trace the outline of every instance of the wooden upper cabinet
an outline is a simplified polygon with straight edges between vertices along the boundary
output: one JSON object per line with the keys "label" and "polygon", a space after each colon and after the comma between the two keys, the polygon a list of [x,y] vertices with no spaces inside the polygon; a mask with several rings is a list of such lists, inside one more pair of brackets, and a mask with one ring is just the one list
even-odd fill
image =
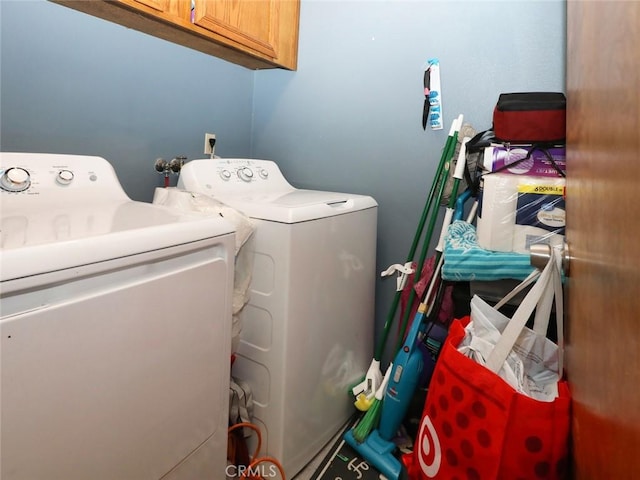
{"label": "wooden upper cabinet", "polygon": [[155,9],[159,11],[163,12],[168,10],[169,0],[135,0],[139,3]]}
{"label": "wooden upper cabinet", "polygon": [[277,51],[279,19],[278,1],[274,0],[243,1],[233,0],[194,0],[193,23],[206,29],[220,34],[252,50],[277,58]]}
{"label": "wooden upper cabinet", "polygon": [[278,68],[293,70],[297,69],[297,55],[300,0],[67,0],[51,0],[51,1],[119,24],[229,61],[253,69]]}

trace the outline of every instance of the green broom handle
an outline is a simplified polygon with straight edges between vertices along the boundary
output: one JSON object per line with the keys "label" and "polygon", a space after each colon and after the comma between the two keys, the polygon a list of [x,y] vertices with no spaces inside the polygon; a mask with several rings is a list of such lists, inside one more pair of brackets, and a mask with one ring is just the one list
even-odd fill
{"label": "green broom handle", "polygon": [[460,184],[463,177],[466,164],[466,143],[471,139],[468,137],[464,137],[461,144],[453,176],[453,184],[444,219],[438,243],[436,247],[436,257],[435,262],[438,263],[443,251],[445,238],[449,227],[452,221],[458,194]]}
{"label": "green broom handle", "polygon": [[[423,243],[420,257],[417,263],[416,272],[414,278],[419,281],[422,271],[422,267],[426,259],[438,214],[438,209],[447,181],[450,163],[454,153],[459,131],[462,125],[463,115],[461,114],[454,122],[455,127],[451,141],[448,140],[442,157],[445,159],[439,180],[439,185],[437,197],[438,201],[431,216],[427,230],[427,233]],[[404,337],[411,312],[411,306],[415,298],[415,290],[411,288],[406,308],[402,319],[401,330],[394,353],[396,353],[402,346],[404,342]]]}
{"label": "green broom handle", "polygon": [[[460,128],[462,123],[459,116],[452,123],[440,160],[436,173],[415,234],[405,263],[413,261],[427,218],[431,209],[439,181],[448,159],[450,155],[449,151],[451,147],[457,141],[457,132]],[[381,360],[382,355],[401,296],[402,291],[396,291],[383,329],[383,334],[376,348],[374,356],[375,360]]]}
{"label": "green broom handle", "polygon": [[[414,278],[416,282],[421,278],[422,268],[427,255],[438,215],[438,209],[439,205],[436,205],[432,215],[427,229],[427,233],[424,239]],[[404,337],[408,324],[411,313],[411,308],[416,296],[415,290],[411,287],[409,294],[409,296],[402,320],[400,332],[394,352],[397,352],[402,346],[404,342]],[[448,161],[444,170],[438,196],[441,199],[446,182],[446,177],[448,174]]]}
{"label": "green broom handle", "polygon": [[[465,136],[461,143],[455,170],[453,174],[454,179],[451,193],[444,218],[436,251],[434,263],[434,271],[426,294],[422,300],[422,305],[428,306],[427,315],[429,315],[435,301],[431,303],[430,299],[433,288],[434,288],[442,266],[441,258],[443,253],[445,238],[452,220],[454,212],[460,184],[463,177],[466,164],[466,144],[470,139]],[[441,283],[435,298],[437,298],[443,285]]]}

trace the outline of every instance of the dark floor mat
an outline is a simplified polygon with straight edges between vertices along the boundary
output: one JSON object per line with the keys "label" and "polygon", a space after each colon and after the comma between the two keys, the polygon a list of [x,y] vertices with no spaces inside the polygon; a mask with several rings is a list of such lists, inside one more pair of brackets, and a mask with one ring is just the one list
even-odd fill
{"label": "dark floor mat", "polygon": [[[343,441],[341,433],[340,437],[331,448],[329,452],[311,478],[311,480],[334,480],[339,477],[342,480],[380,480],[385,478],[376,469],[363,459],[347,444]],[[360,416],[356,415],[347,425],[343,431],[343,433],[350,429],[359,420]]]}

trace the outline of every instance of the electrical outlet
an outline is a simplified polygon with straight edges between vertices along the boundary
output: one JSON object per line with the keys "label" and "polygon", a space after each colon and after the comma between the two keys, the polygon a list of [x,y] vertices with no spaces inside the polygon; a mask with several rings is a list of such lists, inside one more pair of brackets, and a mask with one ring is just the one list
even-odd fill
{"label": "electrical outlet", "polygon": [[[212,133],[205,133],[204,154],[210,155],[212,156],[214,155],[215,147],[216,135]],[[210,144],[213,143],[213,146]]]}

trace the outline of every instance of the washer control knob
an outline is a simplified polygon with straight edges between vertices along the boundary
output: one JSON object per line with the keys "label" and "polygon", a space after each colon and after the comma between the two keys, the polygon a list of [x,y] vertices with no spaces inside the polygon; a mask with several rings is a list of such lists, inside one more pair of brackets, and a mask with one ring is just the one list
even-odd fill
{"label": "washer control knob", "polygon": [[12,167],[5,171],[0,178],[0,187],[4,190],[11,192],[20,192],[28,189],[31,184],[30,175],[27,170],[19,167]]}
{"label": "washer control knob", "polygon": [[246,182],[250,182],[253,177],[253,172],[250,168],[246,167],[242,167],[244,168],[239,169],[237,173],[239,178],[244,181]]}
{"label": "washer control knob", "polygon": [[267,179],[269,175],[269,172],[265,169],[260,169],[259,174],[259,176],[263,179]]}
{"label": "washer control knob", "polygon": [[222,180],[228,181],[231,177],[231,173],[227,170],[225,169],[226,170],[222,170],[219,174]]}
{"label": "washer control knob", "polygon": [[73,180],[74,179],[74,175],[72,171],[68,170],[60,170],[57,175],[56,178],[56,182],[61,185],[65,186],[70,184]]}

